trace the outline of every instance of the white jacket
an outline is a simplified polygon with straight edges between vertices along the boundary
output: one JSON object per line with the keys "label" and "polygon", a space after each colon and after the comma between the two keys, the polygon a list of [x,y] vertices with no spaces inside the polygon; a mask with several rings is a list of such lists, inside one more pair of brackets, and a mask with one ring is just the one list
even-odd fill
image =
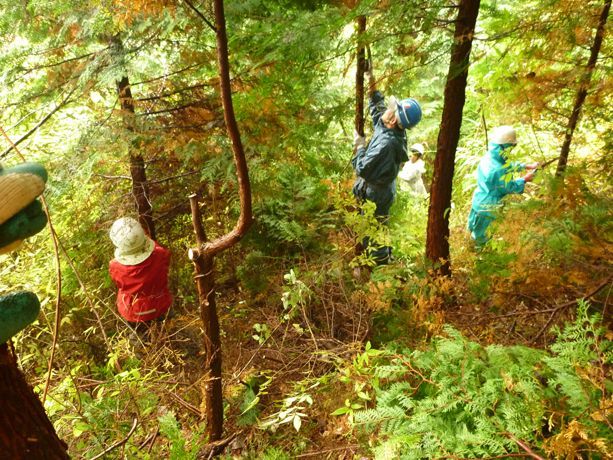
{"label": "white jacket", "polygon": [[400,187],[401,191],[409,192],[416,196],[425,196],[427,193],[422,178],[422,174],[425,173],[425,164],[422,159],[418,159],[415,163],[407,161],[398,176],[400,180]]}

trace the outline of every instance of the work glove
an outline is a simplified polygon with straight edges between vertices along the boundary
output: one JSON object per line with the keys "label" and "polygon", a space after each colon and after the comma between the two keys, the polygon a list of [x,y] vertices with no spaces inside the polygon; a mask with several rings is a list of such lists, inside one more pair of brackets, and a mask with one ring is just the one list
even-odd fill
{"label": "work glove", "polygon": [[526,174],[523,178],[525,181],[526,182],[531,182],[533,180],[534,176],[534,171],[530,171],[530,172]]}
{"label": "work glove", "polygon": [[529,163],[525,165],[525,169],[530,170],[535,170],[539,167],[539,163],[537,162],[532,162],[534,163]]}
{"label": "work glove", "polygon": [[[40,202],[36,199],[44,190],[47,179],[47,172],[41,165],[34,163],[24,163],[4,170],[0,164],[0,253],[7,252],[16,248],[24,239],[37,233],[45,227],[48,218],[43,211]],[[36,320],[40,310],[40,304],[35,294],[25,291],[21,291],[0,296],[0,344],[2,344]]]}
{"label": "work glove", "polygon": [[356,149],[356,150],[360,148],[365,147],[365,138],[358,133],[358,132],[354,130],[354,149]]}

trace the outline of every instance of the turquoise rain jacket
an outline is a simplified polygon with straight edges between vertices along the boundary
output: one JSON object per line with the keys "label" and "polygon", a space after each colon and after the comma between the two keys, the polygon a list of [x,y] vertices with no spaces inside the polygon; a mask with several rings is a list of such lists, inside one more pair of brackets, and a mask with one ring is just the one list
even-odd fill
{"label": "turquoise rain jacket", "polygon": [[473,196],[472,206],[468,221],[468,228],[477,244],[481,245],[487,242],[486,230],[494,218],[494,212],[499,206],[501,199],[508,194],[519,194],[524,192],[525,182],[524,178],[515,179],[509,179],[508,175],[525,169],[525,165],[521,163],[507,163],[502,152],[513,144],[490,144],[490,148],[487,154],[480,161],[477,173],[477,187]]}
{"label": "turquoise rain jacket", "polygon": [[353,168],[358,176],[353,187],[353,194],[360,200],[373,201],[376,205],[375,215],[380,218],[387,217],[396,194],[396,180],[401,164],[408,161],[407,144],[405,130],[397,128],[387,128],[382,121],[381,117],[387,108],[382,93],[375,91],[371,96],[369,102],[369,109],[373,123],[374,133],[367,147],[360,147],[352,161]]}

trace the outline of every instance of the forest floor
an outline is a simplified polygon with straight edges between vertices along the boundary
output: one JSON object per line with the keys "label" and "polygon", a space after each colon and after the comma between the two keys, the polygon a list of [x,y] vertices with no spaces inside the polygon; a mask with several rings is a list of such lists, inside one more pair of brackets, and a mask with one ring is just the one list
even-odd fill
{"label": "forest floor", "polygon": [[[567,238],[573,245],[560,246],[557,240],[519,240],[519,224],[497,229],[500,235],[489,250],[474,252],[463,229],[452,229],[452,278],[432,278],[416,258],[400,258],[391,265],[364,272],[356,280],[351,263],[355,245],[350,235],[342,232],[327,238],[338,250],[333,254],[311,254],[291,259],[266,259],[266,266],[256,264],[248,280],[237,280],[236,268],[243,262],[240,251],[232,251],[220,264],[217,304],[222,332],[226,451],[227,459],[367,459],[370,435],[353,427],[349,415],[331,415],[355,398],[357,381],[343,379],[343,372],[354,365],[369,341],[375,349],[398,343],[413,349],[428,348],[431,338],[444,333],[443,327],[450,324],[470,340],[485,345],[520,345],[545,349],[553,342],[553,328],[573,319],[578,299],[583,299],[611,325],[609,299],[613,285],[612,264],[613,243],[586,227],[584,239]],[[114,406],[103,415],[105,434],[75,435],[69,422],[64,422],[62,437],[69,440],[71,452],[107,444],[108,439],[122,439],[135,416],[139,419],[139,430],[131,441],[139,452],[166,452],[183,442],[161,433],[159,418],[169,413],[176,418],[187,447],[201,448],[203,428],[201,404],[205,381],[201,321],[190,276],[178,281],[186,298],[177,297],[174,317],[155,327],[145,342],[135,345],[128,340],[131,331],[112,317],[106,324],[120,367],[141,373],[135,382],[139,388],[127,391],[121,412]],[[71,382],[98,407],[105,407],[98,397],[106,391],[122,392],[126,385],[122,373],[113,370],[99,336],[93,333],[83,341],[82,324],[65,336],[74,352],[58,358],[58,367],[96,360],[99,370],[85,370]],[[83,419],[94,419],[93,414],[81,414],[81,395],[77,396],[74,410],[62,409],[68,414],[77,411]],[[146,409],[149,391],[154,392],[155,402]],[[60,393],[65,390],[59,380],[52,385]],[[545,217],[537,215],[530,218],[540,223]],[[507,215],[509,222],[522,222]]]}
{"label": "forest floor", "polygon": [[[227,286],[219,295],[220,320],[222,325],[224,391],[227,402],[225,430],[231,440],[226,451],[233,458],[251,458],[249,453],[275,446],[287,452],[302,451],[295,458],[353,459],[357,455],[367,455],[359,450],[365,439],[357,439],[347,417],[330,416],[332,412],[342,406],[353,388],[337,379],[339,367],[362,351],[366,339],[384,347],[385,331],[375,331],[378,313],[366,309],[368,298],[358,299],[348,294],[350,287],[339,285],[336,279],[329,284],[324,284],[312,297],[320,299],[311,306],[299,305],[293,321],[285,321],[279,300],[280,294],[256,297],[253,302],[236,286]],[[423,278],[403,280],[405,285],[413,285],[410,308],[405,304],[392,310],[402,311],[395,321],[405,322],[395,334],[404,336],[412,347],[425,346],[424,337],[439,334],[444,324],[451,324],[469,339],[484,344],[520,345],[546,348],[552,341],[551,328],[572,318],[577,299],[590,300],[594,308],[609,321],[608,304],[613,279],[607,258],[592,261],[589,267],[577,265],[567,269],[580,279],[570,284],[565,276],[553,277],[547,272],[548,285],[535,288],[526,278],[498,277],[477,280],[474,275],[479,256],[458,257],[456,272],[452,280],[425,282]],[[169,361],[182,370],[172,372],[181,383],[178,389],[167,391],[168,405],[183,407],[191,420],[198,419],[203,381],[201,352],[198,346],[201,335],[200,318],[196,311],[178,313],[154,347],[159,352],[144,358],[143,367],[168,366]],[[308,394],[316,403],[295,406],[309,414],[299,433],[278,413],[285,408],[278,403],[291,396],[297,398]],[[420,335],[409,329],[416,324],[427,324]],[[475,288],[487,291],[490,295],[477,299]],[[533,277],[546,276],[537,268],[528,273]],[[268,430],[257,426],[256,419],[269,425]],[[249,389],[259,394],[256,403]],[[428,288],[414,290],[416,285]],[[254,330],[254,324],[263,325]]]}

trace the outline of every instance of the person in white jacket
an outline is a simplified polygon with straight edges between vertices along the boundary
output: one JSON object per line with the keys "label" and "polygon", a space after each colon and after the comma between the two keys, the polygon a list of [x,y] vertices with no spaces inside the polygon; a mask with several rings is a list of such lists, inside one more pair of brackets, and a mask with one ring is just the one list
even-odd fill
{"label": "person in white jacket", "polygon": [[404,165],[398,176],[400,180],[400,190],[404,192],[408,192],[414,196],[425,197],[427,194],[421,175],[425,173],[425,164],[422,158],[425,150],[422,144],[416,143],[411,146],[410,149],[412,156]]}

